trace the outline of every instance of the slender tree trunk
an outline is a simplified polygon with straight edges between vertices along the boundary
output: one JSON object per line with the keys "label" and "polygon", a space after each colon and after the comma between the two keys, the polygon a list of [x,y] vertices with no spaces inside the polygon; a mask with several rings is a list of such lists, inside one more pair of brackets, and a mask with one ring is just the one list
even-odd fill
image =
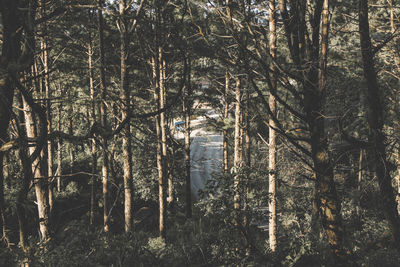
{"label": "slender tree trunk", "polygon": [[382,198],[382,206],[389,223],[392,233],[398,247],[400,247],[400,219],[397,208],[389,171],[386,164],[387,160],[386,156],[385,137],[383,130],[384,122],[382,98],[374,65],[373,53],[369,30],[368,7],[368,0],[359,0],[359,26],[360,38],[364,75],[367,85],[368,115],[368,123],[370,131],[369,141],[374,144],[370,152],[372,156],[373,168],[376,174]]}
{"label": "slender tree trunk", "polygon": [[[275,252],[277,247],[277,242],[276,233],[277,229],[276,216],[276,133],[274,129],[277,127],[275,122],[271,117],[269,120],[269,162],[268,166],[269,170],[269,246],[272,252]],[[270,12],[269,21],[269,40],[270,54],[273,59],[277,58],[276,57],[276,35],[275,12],[275,1],[269,1],[269,8]],[[270,65],[271,76],[271,80],[272,88],[269,89],[275,91],[269,94],[269,107],[274,117],[276,117],[276,102],[275,97],[276,89],[275,66],[272,62]]]}
{"label": "slender tree trunk", "polygon": [[[90,215],[89,222],[92,227],[94,225],[95,209],[95,198],[96,200],[95,192],[97,177],[96,179],[97,171],[97,149],[95,139],[91,139],[91,149],[92,167],[92,171],[90,187]],[[93,124],[97,121],[96,114],[96,98],[94,84],[94,76],[93,55],[94,51],[93,50],[93,46],[91,36],[89,33],[88,52],[88,58],[89,80],[89,85],[91,104],[90,109],[91,123]],[[91,15],[89,10],[89,12],[89,18]]]}
{"label": "slender tree trunk", "polygon": [[[157,161],[158,177],[159,199],[159,231],[160,237],[165,238],[165,229],[166,201],[164,173],[164,169],[162,149],[162,138],[160,120],[160,113],[155,116],[156,127],[157,151]],[[152,60],[153,77],[154,89],[154,97],[156,109],[157,113],[160,109],[160,81],[159,62],[158,57],[154,56]]]}
{"label": "slender tree trunk", "polygon": [[[68,143],[68,151],[70,164],[69,165],[69,172],[71,175],[74,171],[75,160],[74,153],[74,148],[72,143]],[[73,135],[73,117],[72,115],[74,111],[74,107],[72,103],[71,103],[70,107],[70,111],[68,125],[68,133],[71,135]]]}
{"label": "slender tree trunk", "polygon": [[185,186],[186,186],[185,190],[186,204],[186,217],[191,219],[192,215],[192,201],[191,184],[190,161],[190,145],[191,143],[190,139],[191,127],[190,129],[192,102],[190,98],[192,94],[191,79],[191,62],[189,57],[188,62],[188,70],[186,90],[186,94],[183,99],[183,107],[185,119],[185,146],[184,151],[185,149],[185,174],[186,180]]}
{"label": "slender tree trunk", "polygon": [[[32,170],[32,164],[29,159],[28,152],[28,145],[26,141],[26,129],[21,129],[21,127],[17,127],[18,133],[22,140],[25,140],[19,144],[18,154],[19,156],[22,173],[21,181],[20,182],[20,186],[17,197],[16,210],[18,221],[19,243],[24,253],[27,253],[29,248],[27,243],[26,230],[26,219],[25,206],[24,204],[26,201],[29,189],[33,175]],[[25,118],[25,114],[23,100],[21,94],[18,94],[18,98],[17,98],[20,109],[19,114],[19,121],[26,124]]]}
{"label": "slender tree trunk", "polygon": [[[173,201],[173,181],[172,176],[169,172],[170,166],[168,158],[167,137],[167,116],[165,111],[160,112],[160,121],[162,144],[163,166],[164,173],[164,177],[165,181],[168,181],[168,192],[167,201],[170,205]],[[164,109],[166,105],[166,61],[165,63],[163,48],[159,47],[159,73],[160,80],[159,78],[160,92],[160,109]]]}
{"label": "slender tree trunk", "polygon": [[[61,184],[62,166],[62,147],[61,140],[60,137],[57,141],[57,191],[60,192],[61,192]],[[57,128],[60,133],[61,131],[61,119],[62,107],[62,103],[59,103],[58,108],[58,117]],[[60,94],[61,96],[61,91]]]}
{"label": "slender tree trunk", "polygon": [[397,153],[397,169],[398,173],[397,178],[397,206],[399,217],[400,215],[400,149],[398,149],[399,151]]}
{"label": "slender tree trunk", "polygon": [[[103,0],[98,0],[98,21],[99,43],[100,65],[100,89],[101,97],[100,114],[101,126],[105,128],[107,125],[107,117],[106,94],[106,89],[105,66],[104,38],[104,25],[102,12],[103,4]],[[103,207],[104,231],[107,232],[109,231],[109,224],[108,213],[109,209],[108,196],[108,180],[109,176],[108,167],[108,159],[107,150],[108,144],[107,140],[103,137],[102,144],[103,148],[102,149],[102,173],[103,195]]]}
{"label": "slender tree trunk", "polygon": [[356,215],[359,217],[361,213],[361,200],[360,202],[361,196],[361,185],[363,174],[363,153],[364,153],[362,148],[360,148],[359,162],[358,171],[357,188],[357,190],[360,194],[357,201],[358,202],[356,208]]}
{"label": "slender tree trunk", "polygon": [[[49,238],[49,231],[48,227],[49,219],[48,194],[48,188],[46,178],[42,174],[41,166],[39,158],[32,163],[32,170],[33,176],[36,195],[39,219],[39,224],[41,236],[41,239],[45,241]],[[23,100],[24,111],[27,136],[29,138],[36,138],[35,129],[35,121],[31,109],[25,100]],[[34,147],[30,147],[29,150],[31,155],[35,149]]]}
{"label": "slender tree trunk", "polygon": [[[119,4],[120,18],[121,61],[120,63],[121,71],[121,86],[123,97],[123,101],[124,109],[122,113],[122,120],[126,119],[129,115],[131,102],[130,96],[128,76],[128,68],[127,61],[129,57],[129,49],[128,47],[129,43],[128,28],[129,26],[126,20],[126,16],[125,12],[128,7],[126,5],[126,0],[120,0]],[[125,232],[130,232],[132,229],[132,162],[131,139],[131,134],[130,123],[127,123],[123,136],[123,156],[124,198]]]}
{"label": "slender tree trunk", "polygon": [[[225,73],[225,82],[224,103],[224,124],[226,124],[227,123],[229,106],[229,90],[230,78],[229,73],[227,70]],[[224,125],[223,136],[223,149],[224,169],[224,173],[227,174],[229,173],[228,148],[228,131],[226,127],[226,125]]]}
{"label": "slender tree trunk", "polygon": [[[42,23],[42,35],[40,39],[42,55],[43,73],[43,82],[45,98],[46,114],[47,124],[48,130],[48,134],[51,134],[52,128],[51,105],[51,96],[49,76],[49,68],[48,64],[49,58],[48,43],[47,22]],[[53,207],[54,198],[53,193],[53,179],[54,181],[53,172],[53,157],[52,142],[49,140],[46,147],[47,151],[47,172],[49,183],[48,189],[49,203],[50,214],[51,214]],[[44,17],[46,14],[46,0],[40,0],[41,10],[41,15]]]}
{"label": "slender tree trunk", "polygon": [[242,158],[241,153],[242,155],[241,138],[241,119],[242,115],[241,106],[241,81],[239,77],[236,77],[235,97],[236,102],[235,103],[235,120],[234,153],[234,170],[235,168],[234,175],[234,209],[236,213],[236,224],[238,222],[237,214],[240,208],[240,175],[242,164]]}

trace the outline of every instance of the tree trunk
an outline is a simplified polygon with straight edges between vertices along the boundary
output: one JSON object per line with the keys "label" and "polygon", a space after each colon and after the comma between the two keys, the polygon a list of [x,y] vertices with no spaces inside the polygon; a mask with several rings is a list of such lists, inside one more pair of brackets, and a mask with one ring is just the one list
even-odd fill
{"label": "tree trunk", "polygon": [[[160,118],[160,114],[155,115],[156,128],[157,150],[157,166],[158,172],[159,206],[159,233],[160,237],[165,238],[166,234],[165,228],[166,206],[166,195],[164,173],[164,164],[162,150],[162,138]],[[154,89],[154,96],[156,111],[159,112],[160,110],[160,74],[159,61],[156,55],[152,60],[153,77]]]}
{"label": "tree trunk", "polygon": [[190,127],[192,103],[191,98],[192,93],[191,80],[191,62],[189,58],[188,63],[188,73],[187,78],[186,93],[183,99],[183,108],[185,119],[185,130],[184,134],[185,138],[185,145],[184,149],[185,153],[185,186],[186,208],[186,218],[192,218],[192,201],[191,184],[190,161],[190,143],[191,145],[190,137],[191,129]]}
{"label": "tree trunk", "polygon": [[[39,219],[39,224],[41,236],[41,240],[46,241],[50,237],[48,228],[49,218],[48,193],[47,179],[43,176],[40,161],[38,157],[32,164],[32,170],[33,176],[36,195]],[[26,136],[29,138],[36,138],[35,129],[35,122],[33,114],[31,109],[25,100],[23,98],[24,113],[25,117],[26,131],[27,132]],[[29,150],[31,155],[35,149],[34,147],[30,147]]]}
{"label": "tree trunk", "polygon": [[240,174],[242,166],[242,162],[241,131],[241,119],[242,115],[241,106],[241,81],[239,77],[236,77],[235,97],[235,120],[234,153],[234,208],[236,215],[236,223],[238,223],[238,212],[240,208]]}
{"label": "tree trunk", "polygon": [[[48,134],[50,134],[52,130],[51,102],[51,96],[49,76],[49,67],[48,63],[49,59],[48,43],[47,22],[42,22],[42,34],[40,38],[42,58],[43,70],[43,82],[45,98],[46,115],[48,131]],[[54,181],[53,172],[53,157],[52,142],[49,140],[45,149],[47,149],[47,166],[47,174],[49,182],[48,186],[49,208],[50,214],[51,214],[53,207],[54,198],[53,193],[53,179]],[[46,15],[46,0],[41,0],[40,3],[41,7],[40,12],[43,17]]]}
{"label": "tree trunk", "polygon": [[[268,163],[269,173],[269,238],[269,246],[272,252],[276,252],[277,242],[276,233],[277,229],[276,216],[276,134],[275,129],[277,126],[273,118],[269,118],[269,159]],[[269,8],[270,12],[269,21],[269,41],[270,53],[271,57],[275,60],[276,56],[276,35],[275,12],[275,1],[269,1]],[[269,94],[269,107],[274,117],[276,117],[276,105],[275,94],[277,89],[276,86],[277,86],[275,74],[275,65],[271,62],[270,66],[271,76],[271,82],[272,88],[269,89],[274,91]]]}
{"label": "tree trunk", "polygon": [[224,173],[227,174],[229,173],[228,152],[228,132],[226,126],[227,121],[228,117],[229,103],[229,88],[230,78],[229,73],[227,70],[225,73],[225,82],[224,103],[224,120],[223,141],[223,151],[224,169]]}
{"label": "tree trunk", "polygon": [[392,185],[391,184],[391,177],[387,167],[387,162],[385,142],[385,136],[383,131],[384,121],[382,98],[380,90],[374,65],[372,46],[369,31],[368,4],[368,0],[359,0],[359,26],[361,50],[363,65],[364,75],[367,85],[368,117],[368,123],[370,132],[369,141],[374,145],[370,151],[372,158],[373,168],[376,174],[382,198],[382,208],[383,208],[394,238],[398,247],[400,247],[400,218],[398,212]]}
{"label": "tree trunk", "polygon": [[[60,137],[57,141],[57,191],[60,192],[61,192],[61,184],[62,166],[62,147],[61,140]],[[62,132],[61,131],[61,119],[62,107],[62,103],[59,103],[58,108],[58,120],[57,125],[58,131]],[[61,96],[61,91],[60,94]]]}
{"label": "tree trunk", "polygon": [[[173,201],[173,179],[172,174],[169,173],[170,169],[170,164],[168,158],[167,135],[167,116],[165,111],[160,112],[160,121],[162,144],[163,167],[164,173],[164,180],[168,182],[168,192],[167,201],[170,206]],[[160,109],[164,109],[166,105],[166,61],[165,63],[163,48],[159,47],[159,71],[160,99],[159,97],[160,103]]]}
{"label": "tree trunk", "polygon": [[[102,12],[103,4],[103,0],[98,0],[98,21],[99,43],[100,65],[100,89],[101,97],[100,114],[101,126],[105,128],[107,127],[107,117],[106,94],[106,88],[105,65],[104,37],[104,25]],[[107,140],[103,137],[102,144],[102,173],[103,195],[103,211],[104,229],[105,233],[109,231],[109,223],[108,214],[109,210],[108,195],[108,177],[109,179],[108,163],[107,146],[108,148]]]}
{"label": "tree trunk", "polygon": [[356,212],[357,217],[360,217],[361,213],[361,185],[363,174],[363,153],[364,153],[362,148],[360,148],[359,162],[358,171],[357,187],[357,191],[360,193],[357,201]]}
{"label": "tree trunk", "polygon": [[[95,194],[96,190],[95,190],[97,182],[97,149],[95,139],[91,139],[91,148],[92,168],[92,172],[90,184],[90,213],[89,222],[91,226],[94,226],[95,210],[95,202],[96,198]],[[97,121],[96,114],[96,109],[97,107],[96,102],[96,98],[94,84],[94,76],[93,55],[94,51],[93,50],[93,46],[91,36],[89,33],[88,52],[88,61],[89,79],[90,101],[91,99],[90,108],[91,123],[93,124]],[[89,18],[91,15],[89,10],[89,12]]]}
{"label": "tree trunk", "polygon": [[[26,129],[20,129],[22,128],[17,126],[18,134],[24,141],[19,144],[18,154],[19,156],[22,175],[20,183],[20,188],[17,197],[16,210],[18,221],[19,243],[23,251],[26,253],[28,252],[28,247],[26,233],[26,220],[25,205],[29,189],[32,179],[33,175],[32,170],[32,163],[29,159],[28,153],[28,145],[26,141]],[[19,112],[19,121],[26,125],[25,116],[24,106],[23,101],[21,94],[18,94],[18,104],[20,109]]]}
{"label": "tree trunk", "polygon": [[[120,18],[121,61],[120,63],[121,71],[121,87],[123,98],[122,100],[124,107],[122,114],[122,120],[126,119],[129,115],[131,102],[130,96],[128,76],[128,68],[127,61],[129,57],[129,36],[127,31],[129,26],[126,20],[126,16],[125,12],[128,7],[126,5],[126,0],[120,0],[119,4]],[[131,139],[131,134],[130,123],[127,123],[123,133],[123,143],[122,147],[123,151],[123,162],[124,196],[124,204],[125,226],[125,232],[130,232],[132,229],[132,200],[132,162]]]}
{"label": "tree trunk", "polygon": [[[291,57],[293,62],[302,70],[305,64],[309,66],[303,77],[299,80],[302,84],[303,90],[303,98],[301,102],[303,106],[305,115],[304,120],[310,133],[311,157],[314,165],[315,185],[314,189],[316,200],[314,204],[319,211],[322,224],[332,251],[336,259],[337,265],[346,265],[348,262],[348,255],[350,252],[346,249],[344,239],[344,231],[342,225],[340,210],[341,204],[337,196],[335,184],[333,178],[333,168],[329,156],[327,138],[325,131],[323,112],[326,96],[326,74],[328,43],[329,13],[329,0],[317,1],[313,10],[310,21],[311,38],[308,36],[306,15],[306,1],[300,1],[295,5],[291,5],[288,10],[285,0],[280,0],[279,5],[284,25]],[[322,16],[322,31],[320,31],[321,21]]]}

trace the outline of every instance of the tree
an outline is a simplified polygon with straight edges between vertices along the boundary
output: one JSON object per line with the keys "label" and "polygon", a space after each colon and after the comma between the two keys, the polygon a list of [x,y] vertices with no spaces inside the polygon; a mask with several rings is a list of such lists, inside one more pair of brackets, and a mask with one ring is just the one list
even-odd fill
{"label": "tree", "polygon": [[[100,73],[100,91],[101,97],[100,114],[101,126],[105,128],[107,127],[107,112],[106,97],[107,93],[106,86],[105,67],[104,34],[103,16],[102,12],[103,4],[103,0],[98,0],[98,20],[99,44],[100,66],[99,65]],[[107,232],[109,231],[109,203],[108,182],[109,174],[108,165],[109,163],[107,151],[108,144],[107,140],[103,137],[102,144],[102,173],[103,195],[103,207],[104,231]]]}
{"label": "tree", "polygon": [[398,245],[400,241],[400,218],[398,213],[391,183],[391,176],[387,167],[387,161],[385,141],[385,136],[383,131],[384,121],[383,110],[381,98],[381,91],[378,82],[374,65],[374,55],[369,32],[368,5],[368,1],[364,0],[359,0],[359,26],[361,51],[364,75],[367,85],[367,90],[366,92],[368,104],[368,124],[370,132],[369,139],[371,146],[370,153],[373,159],[373,169],[376,175],[381,193],[385,214],[388,220],[394,238]]}
{"label": "tree", "polygon": [[[272,116],[269,121],[269,181],[269,239],[269,243],[271,251],[275,252],[277,244],[276,235],[277,224],[276,219],[276,136],[275,129],[277,126]],[[269,1],[269,41],[270,55],[272,59],[270,66],[271,76],[271,87],[270,90],[274,91],[269,96],[269,108],[273,116],[276,117],[276,99],[275,101],[276,87],[277,85],[275,75],[275,67],[272,61],[276,59],[276,28],[275,15],[276,17],[275,1]]]}

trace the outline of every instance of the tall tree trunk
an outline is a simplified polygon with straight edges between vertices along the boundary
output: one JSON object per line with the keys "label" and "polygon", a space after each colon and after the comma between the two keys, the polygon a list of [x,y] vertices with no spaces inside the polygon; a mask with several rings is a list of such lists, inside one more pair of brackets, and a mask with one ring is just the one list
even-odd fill
{"label": "tall tree trunk", "polygon": [[[333,177],[333,168],[328,153],[328,144],[325,135],[324,119],[320,115],[323,111],[323,106],[325,102],[328,45],[329,15],[329,0],[323,0],[322,8],[321,43],[321,51],[319,67],[318,90],[316,94],[319,99],[315,109],[310,109],[312,113],[308,113],[310,120],[311,132],[311,143],[312,155],[316,176],[315,188],[316,188],[318,200],[318,205],[321,217],[322,223],[330,245],[337,259],[339,265],[345,265],[348,261],[348,254],[350,253],[345,246],[344,235],[340,210],[341,210],[341,205],[337,195]],[[317,45],[318,37],[314,36],[313,42]],[[317,53],[317,48],[313,53]]]}
{"label": "tall tree trunk", "polygon": [[242,140],[241,133],[241,119],[242,115],[241,106],[241,81],[239,77],[236,77],[235,94],[235,125],[234,148],[234,170],[235,168],[234,175],[234,208],[236,215],[236,223],[238,223],[238,212],[240,208],[240,174],[242,166],[242,155],[241,138]]}
{"label": "tall tree trunk", "polygon": [[185,130],[184,135],[185,141],[185,145],[184,149],[185,153],[185,187],[186,207],[185,212],[186,210],[186,218],[192,218],[192,201],[191,184],[190,161],[190,146],[191,142],[190,139],[191,127],[190,129],[192,103],[191,98],[192,94],[191,79],[191,62],[189,57],[188,62],[188,72],[186,84],[186,93],[183,99],[183,108],[185,119]]}
{"label": "tall tree trunk", "polygon": [[[94,226],[95,208],[95,202],[96,196],[95,194],[96,190],[95,190],[97,182],[97,149],[95,139],[91,139],[91,149],[92,167],[92,171],[90,187],[90,213],[89,222],[91,226]],[[88,59],[89,81],[90,98],[91,100],[90,109],[91,123],[93,124],[97,121],[96,114],[96,109],[97,107],[96,102],[96,98],[94,84],[94,74],[93,57],[93,53],[94,55],[92,40],[89,32],[88,53]],[[89,16],[91,19],[91,14],[89,10]]]}
{"label": "tall tree trunk", "polygon": [[[107,127],[107,117],[106,94],[106,88],[105,65],[104,37],[104,25],[102,12],[103,4],[103,0],[98,0],[98,21],[99,43],[100,65],[100,89],[101,97],[100,114],[101,126],[105,128]],[[109,222],[108,215],[109,210],[108,195],[108,177],[109,179],[108,163],[107,146],[108,148],[107,140],[103,137],[102,144],[102,173],[103,195],[103,211],[104,229],[105,233],[109,231]]]}
{"label": "tall tree trunk", "polygon": [[[57,141],[57,191],[60,192],[61,192],[61,185],[62,165],[62,147],[61,140],[60,137]],[[61,119],[62,107],[62,103],[60,102],[58,106],[57,115],[58,116],[57,127],[58,131],[61,132]],[[60,94],[61,96],[61,92],[60,90]]]}
{"label": "tall tree trunk", "polygon": [[[167,201],[170,205],[173,201],[173,179],[172,174],[169,173],[170,169],[170,163],[168,159],[167,133],[167,125],[168,127],[167,119],[167,115],[165,111],[160,112],[160,121],[162,144],[163,165],[164,175],[164,180],[168,182],[168,192]],[[160,109],[164,109],[166,106],[166,64],[162,47],[159,47],[159,73],[160,80],[159,78],[160,92]]]}
{"label": "tall tree trunk", "polygon": [[369,30],[368,7],[368,0],[359,0],[359,26],[361,50],[363,65],[364,75],[367,85],[368,117],[368,123],[370,132],[369,137],[369,141],[373,144],[373,148],[369,150],[372,156],[373,168],[376,174],[382,198],[382,208],[383,208],[394,238],[398,247],[400,247],[400,219],[391,182],[391,177],[387,167],[387,162],[385,142],[385,136],[383,130],[384,120],[381,91],[380,90],[374,65],[373,53]]}
{"label": "tall tree trunk", "polygon": [[[127,9],[126,0],[120,0],[119,5],[120,17],[121,15],[120,22],[121,56],[120,68],[121,66],[121,86],[123,97],[123,101],[124,109],[122,113],[122,120],[126,119],[129,115],[131,102],[130,96],[128,76],[128,68],[127,61],[129,57],[129,36],[127,31],[129,26],[126,20],[126,16],[125,12]],[[123,162],[124,196],[124,204],[125,226],[125,232],[130,232],[132,229],[132,164],[131,135],[130,123],[127,123],[124,130],[123,137]]]}
{"label": "tall tree trunk", "polygon": [[[20,188],[17,197],[16,210],[18,222],[19,243],[23,251],[27,254],[29,246],[28,248],[26,233],[26,220],[25,205],[29,189],[32,179],[33,175],[32,170],[32,163],[29,159],[28,152],[28,145],[26,141],[26,129],[21,129],[21,127],[17,127],[18,133],[22,141],[19,145],[18,153],[20,161],[21,171],[22,169],[22,175],[20,183]],[[17,98],[19,107],[19,122],[26,125],[25,116],[24,106],[22,96],[20,93]]]}
{"label": "tall tree trunk", "polygon": [[226,71],[225,74],[225,82],[224,103],[224,120],[223,141],[223,151],[224,169],[224,173],[227,174],[229,173],[228,148],[228,131],[225,124],[227,123],[229,106],[229,94],[230,76],[228,71]]}
{"label": "tall tree trunk", "polygon": [[[74,148],[72,143],[68,143],[68,147],[69,161],[70,162],[69,167],[69,172],[71,175],[74,171],[75,160],[74,153]],[[71,135],[73,135],[73,116],[74,108],[73,103],[71,103],[70,108],[70,112],[68,120],[68,133]]]}
{"label": "tall tree trunk", "polygon": [[[48,134],[50,134],[52,130],[51,104],[51,96],[49,76],[49,68],[48,63],[49,59],[48,42],[47,24],[45,21],[42,25],[42,35],[40,39],[42,55],[42,61],[44,74],[43,77],[43,81],[45,97],[46,115],[48,131]],[[47,168],[48,166],[47,172],[49,183],[48,189],[49,203],[50,214],[51,214],[53,207],[54,198],[53,193],[53,157],[52,142],[49,140],[46,147],[47,151]],[[41,0],[41,15],[44,17],[46,14],[46,0]]]}
{"label": "tall tree trunk", "polygon": [[357,190],[360,194],[357,201],[356,211],[356,215],[359,217],[361,214],[361,186],[363,174],[363,153],[364,153],[362,148],[360,148],[359,160],[358,173],[357,186]]}
{"label": "tall tree trunk", "polygon": [[[277,126],[273,118],[269,118],[269,161],[268,165],[269,171],[269,236],[269,246],[272,252],[276,252],[277,242],[276,233],[277,229],[276,216],[276,134],[275,129]],[[276,57],[276,34],[275,11],[275,1],[269,1],[269,8],[270,12],[269,21],[269,40],[270,54],[274,61]],[[269,94],[269,107],[274,117],[276,117],[276,102],[275,97],[277,86],[275,74],[275,66],[272,61],[270,65],[271,77],[271,82],[272,88],[269,89],[274,91]]]}
{"label": "tall tree trunk", "polygon": [[[158,172],[159,206],[159,231],[160,237],[165,238],[166,234],[165,228],[166,206],[166,195],[164,174],[165,172],[164,168],[164,164],[162,150],[162,137],[160,119],[160,114],[155,115],[156,128],[157,150],[157,166]],[[154,96],[156,111],[159,112],[160,110],[160,72],[158,56],[154,56],[152,60],[153,77],[154,89]]]}
{"label": "tall tree trunk", "polygon": [[[39,219],[39,224],[41,236],[41,239],[45,241],[50,237],[48,228],[49,218],[48,193],[47,179],[43,176],[40,161],[38,157],[32,164],[32,170],[33,176],[36,195]],[[34,116],[31,109],[25,100],[23,98],[24,113],[25,117],[26,131],[27,132],[26,136],[29,138],[36,138],[35,129],[35,121]],[[34,147],[30,147],[29,150],[31,155],[35,149]]]}
{"label": "tall tree trunk", "polygon": [[[314,189],[316,198],[315,207],[318,208],[323,227],[332,251],[336,259],[337,265],[347,265],[349,251],[345,246],[343,229],[340,210],[341,210],[341,204],[338,198],[334,181],[333,169],[328,152],[328,142],[325,130],[323,114],[326,96],[326,74],[328,43],[329,13],[329,0],[317,1],[313,10],[313,14],[310,14],[310,22],[311,38],[308,36],[306,15],[307,1],[296,1],[297,5],[291,5],[288,10],[285,0],[279,0],[279,5],[284,24],[289,48],[292,60],[300,70],[306,63],[309,67],[308,71],[304,72],[304,76],[299,80],[302,84],[304,97],[301,102],[304,108],[305,116],[304,120],[309,130],[310,135],[311,157],[314,165],[315,185]],[[321,27],[321,16],[322,18],[322,31],[320,31]]]}

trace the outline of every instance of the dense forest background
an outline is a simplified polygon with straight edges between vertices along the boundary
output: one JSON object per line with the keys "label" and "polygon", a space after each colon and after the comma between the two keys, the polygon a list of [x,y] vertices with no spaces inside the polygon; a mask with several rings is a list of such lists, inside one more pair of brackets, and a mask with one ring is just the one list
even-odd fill
{"label": "dense forest background", "polygon": [[[0,0],[0,221],[1,237],[0,266],[375,266],[400,266],[400,132],[399,85],[400,73],[399,2],[395,0],[287,0],[269,1],[247,0],[58,0]],[[201,192],[193,192],[191,170],[192,120],[208,116],[210,110],[219,115],[207,119],[206,130],[223,135],[221,169],[217,168]],[[184,121],[184,131],[176,132],[175,121]]]}

